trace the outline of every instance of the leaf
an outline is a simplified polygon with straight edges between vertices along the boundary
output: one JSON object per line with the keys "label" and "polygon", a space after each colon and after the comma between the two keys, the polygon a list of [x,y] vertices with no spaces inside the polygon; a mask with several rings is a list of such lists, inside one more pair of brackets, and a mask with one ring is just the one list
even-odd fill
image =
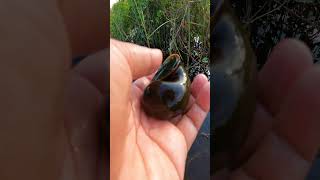
{"label": "leaf", "polygon": [[209,58],[208,57],[204,57],[202,60],[202,62],[207,63],[209,62]]}

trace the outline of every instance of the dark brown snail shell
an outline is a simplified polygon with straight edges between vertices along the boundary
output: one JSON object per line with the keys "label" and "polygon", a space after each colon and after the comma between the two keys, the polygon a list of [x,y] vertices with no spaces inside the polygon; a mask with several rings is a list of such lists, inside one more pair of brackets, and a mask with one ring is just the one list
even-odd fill
{"label": "dark brown snail shell", "polygon": [[235,169],[241,162],[237,161],[237,154],[246,140],[255,108],[255,75],[256,71],[255,56],[243,31],[240,24],[233,15],[230,8],[224,0],[217,0],[213,9],[214,12],[211,18],[212,31],[211,32],[211,54],[212,60],[211,67],[212,80],[211,78],[212,91],[211,91],[213,114],[212,130],[211,157],[212,173],[223,168]]}
{"label": "dark brown snail shell", "polygon": [[157,71],[150,84],[145,88],[142,99],[142,106],[146,114],[157,119],[164,120],[168,120],[181,114],[185,112],[188,102],[190,94],[190,81],[187,73],[183,66],[180,56],[176,54],[172,54],[165,60],[158,71]]}

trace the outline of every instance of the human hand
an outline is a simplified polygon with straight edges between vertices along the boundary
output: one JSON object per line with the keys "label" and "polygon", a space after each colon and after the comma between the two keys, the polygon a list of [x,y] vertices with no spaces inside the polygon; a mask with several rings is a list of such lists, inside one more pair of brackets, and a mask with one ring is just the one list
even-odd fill
{"label": "human hand", "polygon": [[147,48],[114,40],[111,40],[110,49],[110,136],[110,156],[111,168],[110,166],[111,179],[169,179],[171,180],[178,179],[182,180],[184,176],[185,164],[187,153],[191,146],[196,136],[199,129],[209,110],[210,100],[210,84],[204,75],[198,75],[193,82],[191,86],[190,109],[186,114],[179,118],[178,122],[174,124],[168,121],[160,121],[146,115],[140,105],[140,101],[144,88],[150,83],[151,75],[159,67],[162,61],[162,55],[161,51]]}
{"label": "human hand", "polygon": [[101,158],[100,154],[100,146],[98,142],[98,124],[101,120],[105,105],[106,69],[106,52],[101,52],[85,59],[76,68],[71,68],[71,59],[80,55],[87,55],[107,47],[105,5],[102,1],[76,0],[32,0],[28,1],[6,0],[0,0],[1,13],[0,36],[0,55],[1,59],[0,72],[1,95],[0,110],[0,179],[6,180],[27,179],[39,180],[86,179],[98,179]]}
{"label": "human hand", "polygon": [[288,39],[281,42],[275,47],[264,67],[258,75],[258,90],[257,97],[258,101],[254,119],[248,139],[244,147],[240,152],[239,160],[246,160],[241,167],[232,172],[224,170],[218,172],[213,178],[219,180],[231,179],[232,180],[247,180],[251,179],[268,180],[282,180],[286,179],[295,180],[304,180],[320,146],[320,121],[319,117],[320,97],[320,67],[312,64],[312,56],[310,50],[302,43],[296,40]]}

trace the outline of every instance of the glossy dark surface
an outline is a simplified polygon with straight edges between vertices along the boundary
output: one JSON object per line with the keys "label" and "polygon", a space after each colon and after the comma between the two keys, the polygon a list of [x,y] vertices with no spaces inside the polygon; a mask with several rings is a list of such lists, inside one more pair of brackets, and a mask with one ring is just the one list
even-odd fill
{"label": "glossy dark surface", "polygon": [[187,73],[184,68],[179,55],[175,54],[172,54],[165,60],[155,75],[151,82],[146,88],[143,95],[142,100],[142,105],[145,111],[148,115],[158,119],[164,120],[168,120],[172,118],[185,112],[188,102],[190,94],[190,81]]}
{"label": "glossy dark surface", "polygon": [[255,62],[255,57],[250,47],[247,37],[245,37],[240,25],[236,19],[232,14],[231,9],[225,1],[220,0],[215,3],[217,7],[213,7],[213,14],[211,23],[213,26],[211,36],[211,72],[212,76],[211,81],[213,85],[211,98],[213,113],[213,124],[211,151],[211,155],[213,171],[212,173],[222,168],[236,168],[239,162],[235,162],[235,157],[246,139],[255,108],[255,104],[254,81],[256,69]]}

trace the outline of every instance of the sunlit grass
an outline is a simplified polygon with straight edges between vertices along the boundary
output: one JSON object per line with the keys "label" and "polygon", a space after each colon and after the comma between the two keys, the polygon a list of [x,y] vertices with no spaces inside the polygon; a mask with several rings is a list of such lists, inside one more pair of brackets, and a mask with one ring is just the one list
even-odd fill
{"label": "sunlit grass", "polygon": [[198,66],[203,66],[207,69],[209,54],[209,41],[210,27],[209,23],[210,15],[210,0],[176,0],[172,1],[168,0],[121,0],[112,6],[110,19],[111,21],[111,37],[121,40],[126,41],[153,48],[158,48],[162,50],[165,56],[167,56],[172,53],[177,53],[181,55],[187,68],[187,69],[192,68],[191,62],[196,61]]}

